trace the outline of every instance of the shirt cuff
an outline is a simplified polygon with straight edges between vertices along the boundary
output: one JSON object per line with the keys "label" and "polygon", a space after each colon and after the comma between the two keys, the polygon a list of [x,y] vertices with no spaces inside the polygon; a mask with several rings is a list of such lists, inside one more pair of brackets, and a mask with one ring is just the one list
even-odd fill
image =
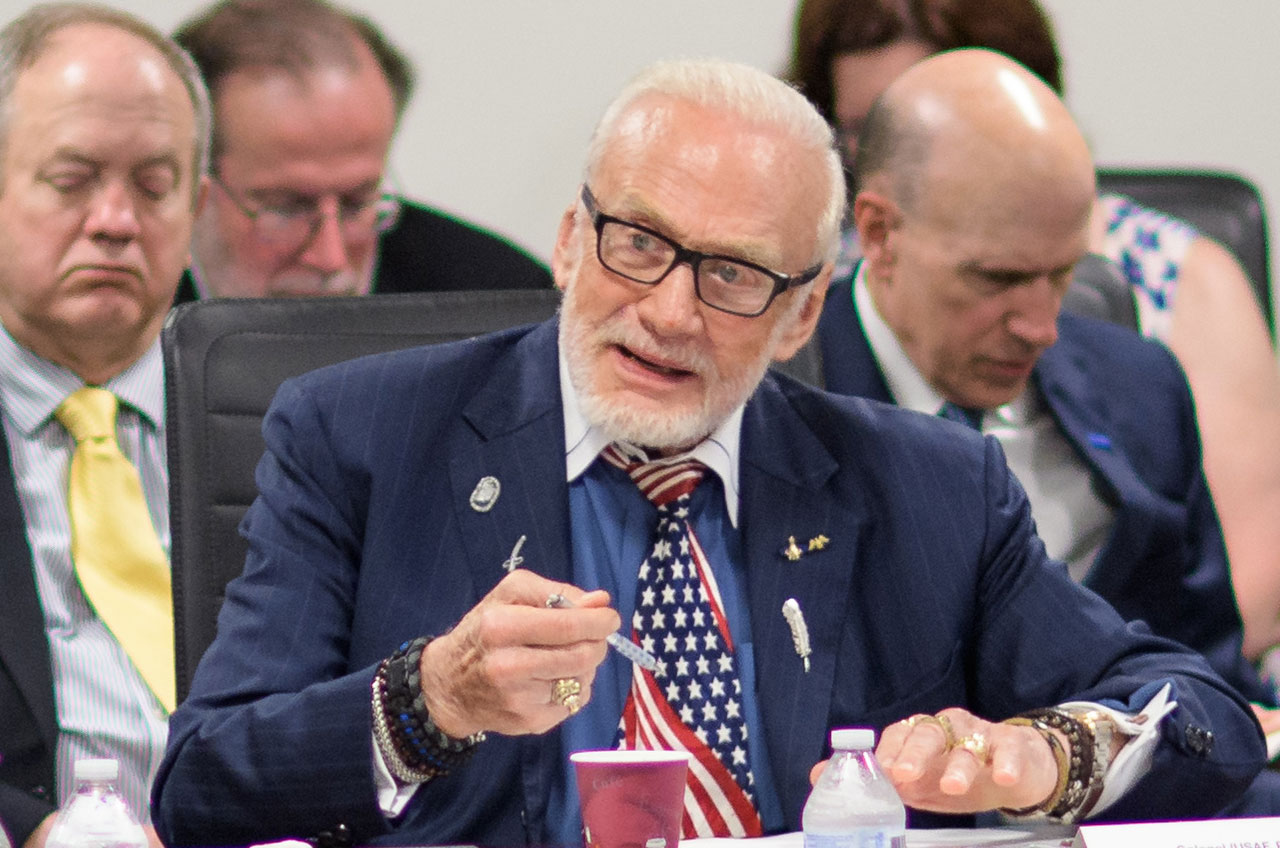
{"label": "shirt cuff", "polygon": [[1092,702],[1070,702],[1059,706],[1066,708],[1079,708],[1096,710],[1109,716],[1116,723],[1116,731],[1128,739],[1126,743],[1111,763],[1104,777],[1104,789],[1087,817],[1100,813],[1116,801],[1149,772],[1156,747],[1160,740],[1159,727],[1162,719],[1176,708],[1178,702],[1169,700],[1172,684],[1166,684],[1143,708],[1136,716]]}
{"label": "shirt cuff", "polygon": [[401,784],[395,780],[387,767],[375,738],[371,732],[373,757],[375,789],[380,810],[384,816],[390,819],[399,817],[421,784]]}

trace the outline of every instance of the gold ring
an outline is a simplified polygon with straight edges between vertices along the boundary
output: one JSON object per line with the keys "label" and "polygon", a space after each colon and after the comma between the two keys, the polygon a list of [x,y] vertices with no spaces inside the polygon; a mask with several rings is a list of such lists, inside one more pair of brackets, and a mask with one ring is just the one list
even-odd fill
{"label": "gold ring", "polygon": [[571,715],[575,714],[582,708],[582,702],[580,696],[582,689],[581,683],[575,678],[559,678],[554,681],[551,697],[553,703],[566,707]]}
{"label": "gold ring", "polygon": [[989,763],[989,744],[984,734],[980,732],[975,732],[960,739],[955,747],[965,750],[976,758],[983,767]]}
{"label": "gold ring", "polygon": [[929,724],[938,727],[944,735],[944,741],[945,745],[944,752],[948,752],[956,746],[957,742],[953,727],[948,717],[940,714],[931,715],[921,714],[916,714],[905,720],[908,726],[913,728],[919,724]]}

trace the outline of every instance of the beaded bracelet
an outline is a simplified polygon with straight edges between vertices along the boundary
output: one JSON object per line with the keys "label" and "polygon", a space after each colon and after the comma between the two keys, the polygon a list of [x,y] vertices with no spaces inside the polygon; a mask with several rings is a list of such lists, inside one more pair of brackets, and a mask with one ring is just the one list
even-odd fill
{"label": "beaded bracelet", "polygon": [[1038,813],[1047,814],[1057,806],[1067,787],[1070,774],[1070,758],[1050,726],[1040,719],[1018,716],[1006,720],[1001,723],[1017,726],[1029,726],[1040,734],[1049,746],[1056,762],[1058,775],[1054,789],[1046,799],[1038,804],[1022,808],[1000,808],[1001,813],[1016,817],[1026,816]]}
{"label": "beaded bracelet", "polygon": [[1105,754],[1101,763],[1097,762],[1099,752],[1092,722],[1087,723],[1065,710],[1058,708],[1046,708],[1023,713],[1020,717],[1040,720],[1049,727],[1060,731],[1066,736],[1069,746],[1069,771],[1067,785],[1056,805],[1045,812],[1049,817],[1067,824],[1072,824],[1086,815],[1101,793],[1103,776],[1106,769]]}
{"label": "beaded bracelet", "polygon": [[407,783],[418,783],[446,774],[466,761],[477,744],[485,738],[483,731],[461,739],[453,738],[438,727],[430,716],[422,693],[419,662],[430,637],[421,637],[402,644],[396,652],[380,664],[373,685],[374,734],[389,769],[399,779]]}
{"label": "beaded bracelet", "polygon": [[1081,808],[1080,818],[1091,810],[1104,790],[1104,777],[1110,765],[1112,739],[1117,727],[1112,718],[1104,712],[1087,708],[1063,708],[1087,725],[1093,736],[1094,744],[1093,760],[1089,794]]}
{"label": "beaded bracelet", "polygon": [[400,784],[418,784],[427,782],[439,774],[436,770],[415,771],[405,764],[395,745],[386,719],[385,700],[385,676],[380,665],[378,673],[374,677],[372,685],[372,708],[374,739],[386,768]]}

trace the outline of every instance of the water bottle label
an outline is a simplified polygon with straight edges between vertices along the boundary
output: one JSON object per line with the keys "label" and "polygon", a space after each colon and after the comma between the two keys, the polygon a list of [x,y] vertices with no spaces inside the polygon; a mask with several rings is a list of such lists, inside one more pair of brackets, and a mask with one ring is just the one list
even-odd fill
{"label": "water bottle label", "polygon": [[906,848],[906,836],[900,831],[893,831],[880,828],[861,828],[839,834],[804,834],[804,848]]}

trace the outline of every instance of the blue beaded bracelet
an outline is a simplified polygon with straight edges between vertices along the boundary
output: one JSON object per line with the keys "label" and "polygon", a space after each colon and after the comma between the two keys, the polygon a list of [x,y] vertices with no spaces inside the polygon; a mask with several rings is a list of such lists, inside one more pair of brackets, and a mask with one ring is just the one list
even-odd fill
{"label": "blue beaded bracelet", "polygon": [[420,637],[402,644],[397,651],[380,665],[375,683],[375,694],[381,691],[382,697],[380,706],[396,756],[410,773],[440,776],[461,765],[470,757],[475,746],[486,738],[483,732],[459,739],[450,736],[438,727],[430,716],[421,690],[419,665],[422,654],[432,637]]}

